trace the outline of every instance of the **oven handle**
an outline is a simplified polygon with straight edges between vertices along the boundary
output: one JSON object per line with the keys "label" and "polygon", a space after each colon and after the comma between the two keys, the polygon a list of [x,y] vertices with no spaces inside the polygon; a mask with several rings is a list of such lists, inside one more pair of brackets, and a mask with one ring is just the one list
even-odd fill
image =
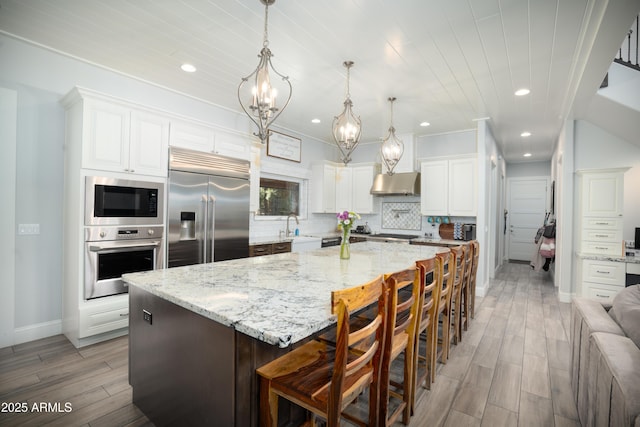
{"label": "oven handle", "polygon": [[160,242],[152,242],[148,243],[130,244],[114,246],[110,246],[90,245],[89,250],[93,252],[98,252],[117,249],[138,248],[151,247],[155,247],[159,246]]}

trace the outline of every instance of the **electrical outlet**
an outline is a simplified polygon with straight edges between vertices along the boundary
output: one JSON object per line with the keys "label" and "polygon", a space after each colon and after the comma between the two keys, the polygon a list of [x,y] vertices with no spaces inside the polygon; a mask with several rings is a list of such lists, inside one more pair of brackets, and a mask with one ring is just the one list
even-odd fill
{"label": "electrical outlet", "polygon": [[39,235],[40,233],[40,224],[19,224],[18,227],[18,235]]}
{"label": "electrical outlet", "polygon": [[149,323],[150,324],[152,324],[152,313],[148,311],[143,309],[143,320]]}

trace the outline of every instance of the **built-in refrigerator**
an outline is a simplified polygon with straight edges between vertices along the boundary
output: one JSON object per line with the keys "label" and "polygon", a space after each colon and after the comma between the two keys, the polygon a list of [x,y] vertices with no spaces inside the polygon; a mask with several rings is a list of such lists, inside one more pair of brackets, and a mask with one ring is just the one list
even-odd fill
{"label": "built-in refrigerator", "polygon": [[248,257],[250,212],[249,207],[249,190],[250,162],[217,155],[174,147],[170,148],[169,168],[167,266],[173,267]]}

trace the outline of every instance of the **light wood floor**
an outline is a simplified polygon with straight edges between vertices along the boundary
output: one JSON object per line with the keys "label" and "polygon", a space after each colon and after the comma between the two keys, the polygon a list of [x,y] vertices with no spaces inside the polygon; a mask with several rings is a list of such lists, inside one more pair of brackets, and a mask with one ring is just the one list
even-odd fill
{"label": "light wood floor", "polygon": [[[419,392],[417,410],[411,421],[410,427],[439,426],[580,426],[569,387],[569,304],[559,303],[547,273],[534,271],[526,264],[507,264],[492,283],[488,294],[477,302],[475,318],[457,346],[453,346],[448,364],[439,366],[436,382],[430,391],[423,389]],[[125,337],[77,350],[62,335],[0,349],[0,405],[27,402],[30,411],[34,404],[59,402],[63,412],[65,403],[71,403],[71,412],[0,413],[0,426],[30,425],[91,426],[153,426],[131,402],[131,389],[128,383],[128,345]]]}

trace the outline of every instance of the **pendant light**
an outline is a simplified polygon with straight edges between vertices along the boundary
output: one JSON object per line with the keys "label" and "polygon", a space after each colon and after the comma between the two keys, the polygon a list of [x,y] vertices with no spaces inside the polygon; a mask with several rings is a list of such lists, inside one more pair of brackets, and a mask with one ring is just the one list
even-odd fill
{"label": "pendant light", "polygon": [[392,175],[394,174],[393,170],[403,155],[404,145],[402,141],[395,134],[395,129],[393,125],[393,104],[396,99],[395,97],[389,97],[388,100],[390,103],[391,117],[390,122],[389,133],[383,141],[380,150],[382,159],[387,169],[387,174]]}
{"label": "pendant light", "polygon": [[[238,99],[243,110],[258,127],[258,132],[253,134],[259,137],[262,143],[266,143],[269,132],[269,127],[287,106],[291,98],[292,90],[288,77],[277,72],[271,62],[272,54],[269,47],[267,24],[268,20],[268,7],[273,4],[276,0],[259,0],[265,7],[265,13],[263,46],[259,54],[259,62],[255,70],[249,75],[243,78],[238,88]],[[285,89],[288,93],[282,107],[278,107],[277,100],[283,96],[278,91],[276,84],[280,79],[283,83],[278,83],[280,89]]]}
{"label": "pendant light", "polygon": [[350,68],[354,65],[353,61],[346,61],[342,64],[347,68],[347,74],[346,95],[344,103],[344,109],[342,113],[334,118],[332,129],[333,137],[341,153],[341,159],[345,165],[351,161],[351,155],[359,143],[361,132],[361,120],[353,114],[352,109],[353,104],[350,98],[349,84]]}

